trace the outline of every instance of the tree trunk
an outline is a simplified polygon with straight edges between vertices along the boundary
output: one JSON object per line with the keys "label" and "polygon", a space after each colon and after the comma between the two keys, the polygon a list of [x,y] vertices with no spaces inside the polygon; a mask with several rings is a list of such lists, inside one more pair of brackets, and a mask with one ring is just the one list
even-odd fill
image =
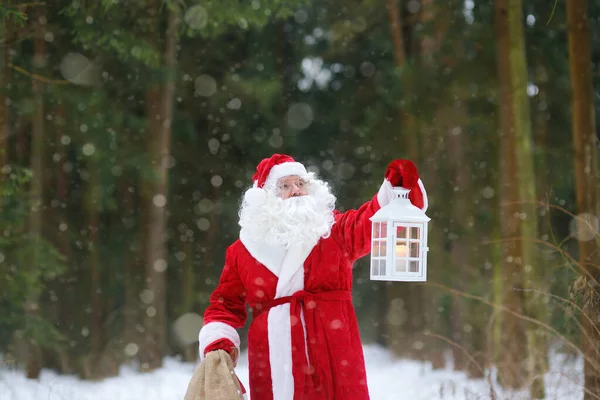
{"label": "tree trunk", "polygon": [[[538,108],[534,113],[534,120],[533,138],[536,148],[542,151],[533,151],[532,154],[539,154],[534,158],[535,164],[535,187],[537,198],[545,203],[550,202],[550,185],[552,173],[552,163],[548,161],[548,140],[550,115],[548,111],[548,93],[549,79],[545,61],[540,60],[540,64],[537,66],[535,76],[539,91],[537,97]],[[553,269],[557,267],[556,253],[552,250],[538,246],[537,251],[537,273],[538,285],[537,290],[541,292],[547,292],[551,290],[548,278],[552,273]],[[549,207],[538,207],[536,214],[538,221],[537,232],[540,239],[547,242],[552,234],[552,221]],[[541,340],[539,349],[544,352],[539,359],[544,363],[540,365],[546,371],[549,367],[548,353],[549,341],[548,332],[537,331],[544,334]],[[544,299],[541,295],[537,297],[536,311],[542,321],[551,321],[551,310],[543,304]],[[529,292],[530,301],[535,299],[535,293]]]}
{"label": "tree trunk", "polygon": [[598,230],[597,221],[591,232],[589,226],[600,213],[598,187],[598,174],[595,119],[593,104],[593,92],[591,72],[590,37],[588,10],[588,0],[566,1],[570,75],[572,94],[572,123],[574,151],[576,193],[578,220],[579,260],[583,269],[584,281],[595,281],[596,285],[584,284],[584,314],[581,319],[582,329],[582,352],[586,356],[584,365],[585,387],[584,400],[600,397],[600,372],[596,366],[600,364],[600,336],[596,328],[600,325],[600,311],[598,307],[600,296],[597,283],[600,277],[598,269],[600,265],[600,251],[598,241]]}
{"label": "tree trunk", "polygon": [[88,167],[89,179],[87,187],[85,208],[86,208],[88,234],[87,257],[90,287],[90,302],[91,312],[89,318],[90,355],[92,360],[96,360],[99,356],[102,349],[103,313],[101,297],[101,282],[98,259],[99,242],[98,244],[100,187],[97,167],[92,159]]}
{"label": "tree trunk", "polygon": [[[511,45],[510,41],[509,6],[510,0],[495,0],[495,19],[497,44],[497,59],[500,95],[500,171],[500,206],[501,236],[504,241],[503,258],[505,265],[501,267],[503,271],[502,300],[505,307],[519,313],[523,312],[522,292],[517,290],[522,288],[521,241],[511,240],[520,235],[520,222],[518,218],[520,210],[518,203],[519,197],[516,152],[515,114],[513,109],[514,93],[512,85],[510,59]],[[525,383],[526,338],[524,323],[517,317],[509,313],[502,314],[503,333],[500,344],[502,351],[497,352],[498,379],[503,386],[510,388],[522,388]]]}
{"label": "tree trunk", "polygon": [[144,318],[147,331],[147,341],[141,369],[153,370],[162,366],[162,359],[166,350],[166,316],[165,273],[167,265],[167,220],[166,203],[168,196],[168,177],[170,158],[171,127],[173,115],[173,101],[175,85],[174,77],[176,62],[177,31],[178,19],[177,10],[168,6],[168,23],[165,43],[164,62],[168,77],[162,87],[152,85],[147,94],[147,116],[149,123],[149,128],[151,147],[151,156],[154,180],[150,186],[151,189],[146,200],[148,209],[148,232],[146,254],[146,289],[151,295],[148,299],[148,306]]}
{"label": "tree trunk", "polygon": [[[544,150],[544,156],[537,157],[535,166],[536,174],[536,192],[542,201],[547,202],[550,190],[550,174],[549,170],[552,166],[548,164],[546,157],[548,146],[549,120],[550,116],[548,110],[548,73],[545,60],[539,58],[538,63],[535,69],[535,78],[539,91],[537,97],[537,105],[538,109],[534,110],[534,139],[536,148]],[[547,208],[540,213],[538,228],[539,235],[550,235],[552,227]],[[551,263],[551,257],[543,257],[543,263]]]}
{"label": "tree trunk", "polygon": [[[468,213],[468,207],[464,199],[472,198],[461,191],[461,198],[453,200],[452,211],[452,218],[450,222],[453,227],[452,232],[454,236],[450,246],[450,257],[453,268],[457,275],[453,288],[461,291],[469,291],[467,281],[462,280],[468,275],[469,255],[470,250],[464,230]],[[469,347],[464,328],[469,320],[476,316],[469,315],[466,307],[468,300],[459,295],[452,295],[452,312],[451,316],[452,326],[452,340],[459,346],[453,346],[452,350],[455,370],[466,370],[469,362],[465,349],[469,351]],[[462,190],[465,183],[462,162],[462,145],[460,136],[455,134],[449,128],[448,137],[446,138],[448,153],[454,172],[454,185]]]}
{"label": "tree trunk", "polygon": [[[517,181],[519,191],[521,240],[521,258],[524,271],[524,286],[528,291],[524,293],[526,314],[530,317],[546,323],[543,311],[544,305],[538,298],[540,296],[531,290],[545,289],[538,286],[544,279],[535,244],[538,236],[538,217],[535,188],[535,180],[529,99],[527,94],[528,74],[526,58],[523,10],[522,0],[511,0],[508,9],[509,39],[510,50],[509,59],[512,96],[512,105],[514,118],[516,139]],[[546,334],[543,329],[532,324],[528,324],[526,328],[528,353],[527,367],[531,384],[530,389],[530,394],[533,399],[545,398],[545,394],[543,377],[547,369],[547,354]]]}
{"label": "tree trunk", "polygon": [[3,178],[2,168],[7,164],[8,158],[9,118],[10,120],[9,106],[7,102],[8,98],[8,86],[10,83],[9,71],[10,47],[9,43],[11,30],[10,29],[11,22],[6,19],[0,27],[0,37],[4,37],[5,42],[0,53],[0,139],[0,183]]}
{"label": "tree trunk", "polygon": [[[407,60],[407,54],[404,48],[404,40],[401,16],[397,4],[397,0],[388,0],[387,5],[390,21],[392,38],[394,49],[394,55],[396,62],[397,70],[400,71],[406,66]],[[403,127],[403,132],[406,139],[406,147],[409,159],[417,164],[418,161],[418,149],[416,137],[413,128],[414,122],[410,114],[403,109],[399,107],[399,120]]]}
{"label": "tree trunk", "polygon": [[[447,127],[448,135],[446,139],[449,161],[454,180],[452,185],[459,190],[454,191],[452,206],[452,217],[451,224],[454,238],[451,243],[450,257],[456,273],[455,288],[468,292],[477,291],[479,285],[475,284],[484,279],[478,266],[478,253],[477,248],[474,216],[471,210],[473,206],[467,199],[476,199],[472,183],[472,168],[469,155],[465,151],[469,146],[468,133],[461,128],[468,124],[468,111],[463,107],[456,109],[447,109],[446,121],[453,121]],[[455,369],[464,369],[472,378],[481,378],[486,367],[484,334],[486,323],[486,309],[478,302],[458,296],[453,296],[452,314],[454,339],[462,348],[454,346],[453,351],[455,363]],[[455,94],[459,91],[459,87],[453,85]],[[469,357],[465,352],[466,348]]]}
{"label": "tree trunk", "polygon": [[406,60],[406,53],[404,49],[404,40],[402,31],[402,27],[399,10],[397,4],[397,0],[387,0],[387,7],[390,20],[390,26],[396,64],[400,69],[405,64]]}
{"label": "tree trunk", "polygon": [[[454,102],[447,103],[441,99],[434,113],[434,122],[427,124],[433,127],[424,139],[434,142],[426,148],[433,149],[422,155],[427,158],[423,165],[430,169],[437,167],[448,172],[451,208],[449,225],[453,227],[450,248],[450,257],[454,273],[452,278],[454,287],[460,291],[471,292],[474,288],[466,283],[480,279],[474,252],[477,247],[473,242],[473,232],[474,222],[467,202],[461,199],[473,199],[471,180],[472,173],[468,161],[470,156],[464,152],[469,146],[466,129],[462,128],[468,125],[469,110],[463,105],[469,103],[461,101],[460,107],[456,107]],[[456,345],[452,347],[455,370],[465,370],[473,377],[480,377],[485,366],[484,339],[485,314],[476,303],[459,295],[453,295],[451,314],[451,339]],[[435,68],[437,63],[441,58],[438,53],[447,31],[448,25],[441,16],[450,12],[453,5],[438,3],[432,0],[422,0],[421,5],[420,18],[424,33],[420,42],[420,58],[423,68]],[[453,84],[448,89],[449,97],[462,100],[459,85]],[[446,143],[443,156],[435,143],[440,140]],[[441,234],[438,243],[446,241],[446,234]],[[447,262],[447,252],[445,252],[443,262]],[[468,355],[476,360],[475,366]],[[430,176],[438,175],[436,170]],[[432,132],[442,132],[441,136]]]}
{"label": "tree trunk", "polygon": [[[436,188],[441,191],[447,182],[442,176],[449,168],[447,161],[445,146],[440,146],[446,139],[445,133],[448,129],[448,111],[450,107],[447,102],[440,100],[435,109],[433,119],[429,121],[422,120],[418,131],[423,151],[420,155],[420,160],[422,164],[419,169],[426,188]],[[448,25],[440,16],[448,12],[449,5],[435,0],[422,0],[419,18],[422,28],[419,32],[419,60],[420,68],[433,70],[440,67],[436,64],[441,60],[439,51],[447,32]],[[444,294],[435,289],[425,287],[424,296],[427,300],[428,305],[425,310],[427,315],[436,316],[427,321],[427,327],[432,331],[450,337],[449,311],[438,311]],[[426,341],[427,358],[435,369],[440,369],[446,366],[445,352],[448,348],[445,342],[435,338]],[[437,245],[430,248],[428,258],[430,265],[439,265],[447,262],[448,254],[444,246]],[[432,229],[429,233],[429,243],[445,243],[448,234],[442,229]],[[435,281],[444,279],[445,272],[431,269],[429,279]],[[430,198],[429,208],[427,212],[430,216],[438,211],[435,200]],[[436,226],[445,226],[440,213],[436,218]],[[463,326],[456,317],[451,322],[456,322]],[[454,360],[458,360],[456,352]],[[457,348],[451,347],[453,351]]]}
{"label": "tree trunk", "polygon": [[[31,82],[35,105],[35,110],[32,118],[31,163],[32,176],[30,190],[30,196],[31,206],[29,222],[29,233],[34,245],[30,264],[32,278],[37,282],[39,274],[37,270],[39,261],[37,250],[42,234],[43,204],[44,134],[44,85],[41,81],[34,78]],[[39,70],[45,66],[45,43],[44,39],[45,29],[45,20],[40,12],[35,22],[34,55],[34,67]],[[37,379],[41,370],[42,362],[41,349],[35,340],[28,340],[28,349],[27,374],[28,378]],[[26,313],[30,320],[40,316],[39,303],[40,293],[36,291],[27,300],[25,306]]]}
{"label": "tree trunk", "polygon": [[[16,131],[15,157],[17,162],[21,165],[25,165],[27,161],[26,158],[27,150],[27,133],[26,128],[28,125],[26,121],[20,118],[15,127]],[[34,52],[37,54],[45,54],[43,39],[36,38],[40,35],[45,33],[45,27],[41,27],[39,22],[36,22],[36,35]],[[36,83],[35,79],[32,79],[32,85],[33,87]],[[38,82],[42,87],[43,92],[43,83]],[[35,55],[34,60],[38,58]],[[4,50],[8,52],[8,49]],[[8,53],[9,57],[10,53]]]}
{"label": "tree trunk", "polygon": [[[183,244],[185,257],[182,264],[183,267],[181,276],[182,280],[181,285],[182,294],[181,303],[181,313],[183,314],[194,310],[195,303],[195,289],[197,285],[195,277],[194,264],[194,237],[187,237],[187,241]],[[186,345],[183,350],[183,357],[185,362],[194,362],[198,356],[198,347],[196,343],[190,345]]]}
{"label": "tree trunk", "polygon": [[[425,325],[423,286],[410,283],[395,283],[386,283],[387,312],[385,316],[384,337],[387,344],[396,354],[408,355],[421,359],[425,357],[423,332]],[[391,32],[397,69],[400,73],[407,61],[407,54],[404,48],[404,41],[400,11],[395,0],[388,0],[387,7],[390,20]],[[418,165],[418,150],[416,138],[414,134],[414,121],[410,114],[400,107],[398,111],[399,118],[406,141],[407,157]]]}
{"label": "tree trunk", "polygon": [[[61,144],[61,138],[64,133],[66,124],[65,106],[62,104],[58,104],[55,122],[55,141],[59,158],[55,170],[56,180],[55,184],[56,196],[59,203],[56,214],[57,216],[56,225],[58,229],[56,237],[58,244],[58,249],[66,260],[71,260],[71,253],[68,229],[63,229],[63,224],[67,228],[68,190],[68,178],[64,169],[66,163],[67,153],[65,150],[65,146]],[[58,301],[60,326],[67,336],[72,336],[74,311],[74,290],[68,279],[75,277],[70,261],[67,272],[61,278],[58,285],[60,292]],[[61,348],[57,350],[57,354],[59,365],[59,372],[65,374],[72,374],[74,366],[69,355],[69,350]]]}
{"label": "tree trunk", "polygon": [[[22,165],[26,165],[27,143],[27,132],[24,128],[28,124],[24,121],[20,119],[14,128],[16,131],[15,158],[18,163]],[[10,46],[8,45],[9,41],[8,34],[6,37],[7,43],[4,47],[5,61],[7,66],[6,73],[7,82],[10,78],[10,69],[7,67],[11,60]],[[37,27],[41,24],[37,21],[36,26],[36,38],[41,34],[45,34],[45,27]],[[18,31],[19,29],[14,22],[11,21],[6,24],[7,30],[11,27]],[[41,46],[41,49],[34,48],[34,52],[40,51],[42,55],[45,51],[43,42],[35,45],[37,46]],[[38,40],[44,40],[42,39],[36,39],[36,44]]]}
{"label": "tree trunk", "polygon": [[[140,299],[140,294],[143,289],[143,268],[146,244],[147,227],[143,222],[137,225],[139,226],[131,227],[137,229],[132,234],[133,240],[129,247],[128,255],[125,261],[124,296],[123,339],[125,346],[132,344],[124,348],[129,350],[124,352],[126,360],[132,360],[137,359],[139,348],[143,343],[142,320],[141,316],[142,310]],[[138,188],[138,195],[134,193],[135,185],[132,181],[126,180],[121,187],[121,197],[124,208],[124,218],[133,220],[137,215],[138,221],[147,221],[145,209],[142,207],[139,213],[135,212],[138,197],[142,202],[145,198],[145,191],[142,187]]]}

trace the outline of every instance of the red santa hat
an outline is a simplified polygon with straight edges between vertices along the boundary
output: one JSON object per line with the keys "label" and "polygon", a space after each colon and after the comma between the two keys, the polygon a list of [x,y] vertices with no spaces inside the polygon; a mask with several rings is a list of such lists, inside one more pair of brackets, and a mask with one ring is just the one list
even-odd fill
{"label": "red santa hat", "polygon": [[255,173],[252,178],[253,182],[253,187],[247,190],[244,196],[244,201],[254,204],[261,203],[266,200],[266,194],[264,186],[275,182],[280,178],[292,175],[305,176],[308,174],[306,169],[303,164],[295,161],[291,156],[282,154],[273,154],[271,157],[263,159],[258,165]]}

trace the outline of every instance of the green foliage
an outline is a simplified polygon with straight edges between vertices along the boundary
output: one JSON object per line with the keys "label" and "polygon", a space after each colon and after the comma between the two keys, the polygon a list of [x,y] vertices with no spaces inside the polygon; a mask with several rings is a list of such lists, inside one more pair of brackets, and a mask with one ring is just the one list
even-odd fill
{"label": "green foliage", "polygon": [[27,224],[29,212],[29,204],[25,189],[31,177],[30,171],[22,168],[5,166],[0,187],[0,224],[2,231],[0,238],[0,294],[0,351],[5,350],[14,333],[18,332],[21,337],[37,342],[40,346],[50,348],[60,343],[62,336],[47,318],[41,315],[27,316],[24,309],[26,301],[38,295],[44,288],[46,282],[59,276],[64,270],[64,259],[58,251],[43,239],[31,237],[27,230]]}
{"label": "green foliage", "polygon": [[260,29],[270,22],[276,20],[285,19],[293,15],[299,6],[308,4],[310,0],[273,0],[261,1],[255,0],[251,1],[225,0],[221,1],[215,0],[207,1],[190,1],[183,12],[184,32],[190,36],[199,35],[206,38],[215,37],[233,30],[247,31],[253,29]]}
{"label": "green foliage", "polygon": [[[137,63],[141,66],[156,67],[160,65],[160,54],[144,37],[139,35],[139,31],[128,30],[128,24],[125,22],[133,16],[121,7],[109,7],[102,3],[92,3],[84,10],[79,2],[75,1],[61,11],[64,16],[68,17],[72,24],[71,31],[73,35],[73,42],[82,46],[83,50],[88,51],[94,49],[94,53],[99,56],[104,53],[125,63]],[[102,25],[104,29],[97,28]]]}
{"label": "green foliage", "polygon": [[3,24],[10,19],[18,26],[23,26],[27,19],[27,14],[17,10],[12,7],[0,4],[0,22]]}

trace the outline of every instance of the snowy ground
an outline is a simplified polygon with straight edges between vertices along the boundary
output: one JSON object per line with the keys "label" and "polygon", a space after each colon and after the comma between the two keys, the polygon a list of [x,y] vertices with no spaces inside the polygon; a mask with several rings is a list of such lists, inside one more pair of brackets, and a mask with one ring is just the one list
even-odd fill
{"label": "snowy ground", "polygon": [[[22,372],[0,368],[0,400],[182,400],[195,366],[172,359],[166,359],[163,369],[142,375],[131,368],[123,367],[119,377],[110,378],[100,382],[85,382],[69,376],[61,376],[51,371],[44,370],[39,381],[28,381]],[[365,354],[367,365],[368,379],[372,400],[432,400],[436,399],[469,400],[482,400],[491,398],[489,385],[483,380],[469,380],[464,374],[452,371],[450,367],[443,370],[432,370],[431,366],[425,363],[394,359],[387,351],[377,346],[365,346]],[[552,355],[551,360],[551,370],[546,377],[547,399],[566,400],[578,400],[583,398],[582,379],[582,360],[570,360],[560,355]],[[527,395],[516,393],[504,393],[495,386],[496,400],[513,400],[528,399]],[[242,357],[236,371],[244,384],[248,387],[248,374],[246,358]]]}

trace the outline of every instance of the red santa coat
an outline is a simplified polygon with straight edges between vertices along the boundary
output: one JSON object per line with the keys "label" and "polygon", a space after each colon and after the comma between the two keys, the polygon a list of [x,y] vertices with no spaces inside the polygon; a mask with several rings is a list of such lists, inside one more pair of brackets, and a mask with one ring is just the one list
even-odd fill
{"label": "red santa coat", "polygon": [[253,318],[248,335],[248,351],[251,399],[256,400],[369,400],[364,359],[357,321],[351,299],[353,262],[371,252],[371,217],[380,207],[380,203],[386,205],[392,198],[391,185],[384,183],[377,196],[357,209],[335,214],[335,223],[328,238],[322,238],[315,244],[299,245],[285,250],[254,241],[242,231],[239,239],[227,249],[224,268],[218,286],[211,296],[210,304],[205,313],[205,324],[200,333],[200,354],[212,343],[226,338],[239,347],[239,337],[235,330],[244,326],[247,318],[246,303],[252,308]]}

